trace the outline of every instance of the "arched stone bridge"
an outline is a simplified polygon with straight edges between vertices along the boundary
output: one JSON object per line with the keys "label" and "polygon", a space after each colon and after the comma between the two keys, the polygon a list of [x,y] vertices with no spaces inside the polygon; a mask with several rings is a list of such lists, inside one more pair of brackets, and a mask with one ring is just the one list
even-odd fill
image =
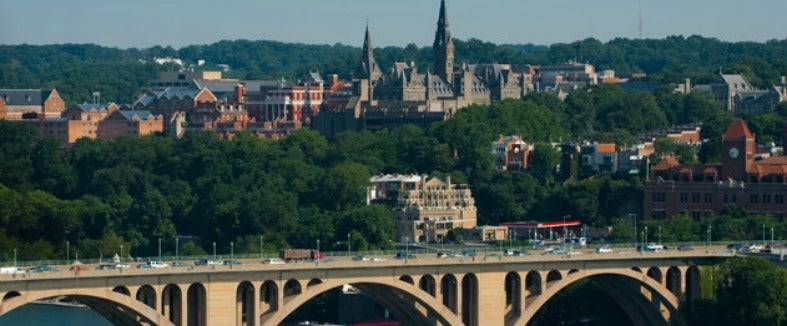
{"label": "arched stone bridge", "polygon": [[304,303],[329,290],[348,283],[360,289],[386,307],[404,325],[525,325],[546,302],[562,289],[579,280],[590,278],[610,294],[636,325],[683,325],[677,311],[680,303],[699,297],[699,269],[693,262],[699,259],[728,257],[729,252],[676,252],[565,256],[492,257],[470,259],[425,259],[358,262],[345,261],[278,265],[253,265],[192,268],[185,267],[151,270],[119,270],[0,275],[0,315],[26,304],[48,298],[65,296],[89,305],[116,325],[277,325]]}

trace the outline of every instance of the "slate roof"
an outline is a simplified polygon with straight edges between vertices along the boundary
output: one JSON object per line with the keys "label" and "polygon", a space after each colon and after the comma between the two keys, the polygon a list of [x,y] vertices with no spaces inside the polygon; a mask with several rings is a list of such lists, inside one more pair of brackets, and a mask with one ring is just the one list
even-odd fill
{"label": "slate roof", "polygon": [[101,111],[99,110],[106,109],[109,105],[110,104],[90,103],[84,103],[80,104],[76,104],[76,108],[77,107],[84,112],[97,111]]}
{"label": "slate roof", "polygon": [[745,78],[743,75],[737,74],[722,74],[721,77],[726,84],[737,90],[752,90],[753,88]]}
{"label": "slate roof", "polygon": [[147,110],[118,110],[119,114],[122,114],[125,118],[132,121],[135,116],[139,118],[139,120],[146,120],[151,116],[155,116],[151,111]]}
{"label": "slate roof", "polygon": [[51,90],[31,89],[0,89],[0,98],[3,98],[7,106],[41,105],[46,98],[51,94]]}

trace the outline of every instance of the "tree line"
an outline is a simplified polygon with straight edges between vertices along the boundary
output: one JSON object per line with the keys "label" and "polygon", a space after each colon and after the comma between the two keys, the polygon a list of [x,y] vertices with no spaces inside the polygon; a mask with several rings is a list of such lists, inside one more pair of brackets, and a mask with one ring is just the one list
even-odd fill
{"label": "tree line", "polygon": [[[281,79],[297,80],[311,71],[339,74],[341,78],[350,79],[360,59],[361,49],[346,45],[314,45],[263,40],[224,40],[212,44],[187,46],[179,49],[157,46],[144,49],[120,49],[88,44],[32,45],[0,45],[0,86],[10,88],[57,88],[68,102],[83,102],[92,99],[92,91],[100,91],[104,100],[124,104],[143,91],[148,82],[155,78],[156,71],[180,69],[173,65],[157,65],[151,61],[155,57],[178,57],[190,65],[201,59],[206,61],[206,66],[197,69],[217,69],[217,64],[228,64],[232,69],[224,75],[230,78],[251,79]],[[686,77],[697,83],[709,83],[717,76],[719,69],[727,73],[742,73],[757,87],[764,88],[778,82],[787,71],[787,40],[772,40],[764,43],[750,42],[729,42],[693,35],[688,37],[670,36],[664,39],[637,39],[617,38],[604,43],[592,38],[574,42],[542,46],[530,44],[495,44],[475,39],[463,40],[455,39],[456,63],[499,63],[544,65],[562,63],[570,60],[592,63],[599,70],[611,69],[622,75],[645,72],[647,79],[670,83],[682,83]],[[376,58],[385,72],[395,61],[414,62],[424,71],[431,69],[432,49],[409,44],[403,47],[392,46],[375,49]]]}

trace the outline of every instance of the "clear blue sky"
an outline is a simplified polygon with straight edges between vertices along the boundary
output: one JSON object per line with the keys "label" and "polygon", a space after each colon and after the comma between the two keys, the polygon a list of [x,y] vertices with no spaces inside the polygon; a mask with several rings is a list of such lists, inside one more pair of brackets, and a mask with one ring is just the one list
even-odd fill
{"label": "clear blue sky", "polygon": [[[273,40],[314,44],[340,43],[361,46],[365,23],[369,20],[374,46],[430,45],[433,40],[440,0],[161,0],[3,0],[0,4],[0,44],[90,43],[123,48],[159,45],[178,48],[193,44],[209,44],[224,39]],[[638,12],[642,12],[642,37],[647,38],[663,38],[669,35],[700,35],[728,41],[762,41],[787,38],[787,0],[621,0],[447,0],[450,27],[455,38],[464,39],[475,38],[495,43],[548,44],[572,42],[590,37],[605,41],[618,37],[638,38]]]}

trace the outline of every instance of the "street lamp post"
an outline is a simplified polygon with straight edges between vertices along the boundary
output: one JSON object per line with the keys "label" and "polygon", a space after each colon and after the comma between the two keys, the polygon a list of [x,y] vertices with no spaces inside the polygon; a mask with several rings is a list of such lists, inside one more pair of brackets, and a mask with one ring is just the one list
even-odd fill
{"label": "street lamp post", "polygon": [[122,265],[123,253],[123,244],[120,244],[120,252],[119,261]]}
{"label": "street lamp post", "polygon": [[771,226],[771,248],[773,248],[775,243],[774,242],[774,228],[775,227]]}
{"label": "street lamp post", "polygon": [[230,259],[233,260],[234,258],[234,241],[232,241],[230,242],[231,248],[231,252]]}
{"label": "street lamp post", "polygon": [[212,244],[213,248],[213,257],[214,263],[217,259],[216,250],[216,244],[215,240]]}
{"label": "street lamp post", "polygon": [[67,257],[66,262],[67,264],[70,259],[70,244],[69,240],[66,240]]}
{"label": "street lamp post", "polygon": [[351,233],[348,233],[347,236],[347,243],[348,253],[348,257],[351,256]]}
{"label": "street lamp post", "polygon": [[762,241],[764,247],[765,244],[765,231],[766,227],[763,223],[762,228]]}
{"label": "street lamp post", "polygon": [[643,238],[643,243],[647,243],[649,241],[647,240],[648,234],[648,229],[647,224],[645,227],[644,225]]}
{"label": "street lamp post", "polygon": [[13,249],[14,257],[14,265],[12,266],[16,267],[17,265],[17,249],[15,248]]}
{"label": "street lamp post", "polygon": [[179,261],[179,238],[180,237],[176,236],[175,243],[176,243],[175,254],[176,258],[175,260],[176,262]]}
{"label": "street lamp post", "polygon": [[711,232],[712,228],[710,224],[709,223],[707,230],[707,245],[709,248],[711,241]]}
{"label": "street lamp post", "polygon": [[661,243],[661,227],[659,224],[657,231],[658,229],[658,242]]}
{"label": "street lamp post", "polygon": [[264,236],[262,235],[260,235],[260,259],[263,259],[264,257]]}
{"label": "street lamp post", "polygon": [[632,217],[633,224],[634,242],[634,246],[636,250],[637,248],[637,218],[636,214],[632,213],[630,213],[629,216]]}
{"label": "street lamp post", "polygon": [[160,236],[158,239],[158,260],[160,263],[161,259],[161,246],[162,240]]}
{"label": "street lamp post", "polygon": [[317,239],[316,242],[316,248],[319,255],[320,252],[320,239]]}

